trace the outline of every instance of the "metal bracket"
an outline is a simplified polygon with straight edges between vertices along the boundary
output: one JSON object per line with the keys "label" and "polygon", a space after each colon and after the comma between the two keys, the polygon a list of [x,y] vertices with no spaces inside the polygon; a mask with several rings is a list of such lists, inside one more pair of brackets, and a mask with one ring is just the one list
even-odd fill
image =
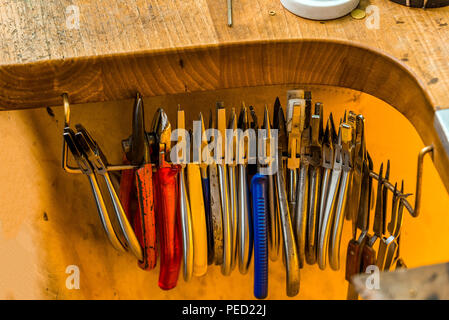
{"label": "metal bracket", "polygon": [[[411,215],[413,217],[418,217],[420,212],[421,204],[422,185],[423,165],[425,155],[429,153],[433,153],[434,148],[431,144],[431,146],[427,146],[423,148],[420,152],[418,156],[417,171],[417,178],[415,196],[415,200],[414,209],[411,205],[407,200],[406,197],[412,194],[403,194],[396,189],[396,195],[400,197],[400,200]],[[383,179],[383,183],[391,192],[395,192],[395,187],[388,181]],[[379,181],[379,175],[374,172],[370,172],[370,176],[375,179]]]}
{"label": "metal bracket", "polygon": [[[80,174],[83,172],[77,167],[73,167],[68,164],[68,146],[63,138],[62,155],[62,166],[64,170],[68,173],[75,174]],[[65,127],[70,127],[70,118],[71,110],[69,102],[68,93],[62,94],[64,110]],[[109,171],[120,171],[124,170],[137,168],[137,166],[129,165],[109,165],[108,163],[106,170]]]}

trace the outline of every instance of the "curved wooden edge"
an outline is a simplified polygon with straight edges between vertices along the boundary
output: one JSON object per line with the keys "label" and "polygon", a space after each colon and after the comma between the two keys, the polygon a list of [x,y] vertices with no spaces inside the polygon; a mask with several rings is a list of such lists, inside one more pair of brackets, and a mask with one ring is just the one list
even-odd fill
{"label": "curved wooden edge", "polygon": [[137,90],[144,96],[153,96],[231,88],[285,84],[306,85],[321,84],[348,88],[367,93],[383,100],[397,109],[414,125],[426,145],[431,144],[435,146],[434,162],[449,191],[449,161],[434,127],[435,105],[420,81],[403,63],[374,49],[345,41],[305,39],[301,40],[287,40],[243,42],[158,51],[47,61],[30,64],[0,66],[0,106],[3,110],[42,107],[61,104],[61,93],[68,92],[72,103],[84,103],[128,99],[134,96]]}

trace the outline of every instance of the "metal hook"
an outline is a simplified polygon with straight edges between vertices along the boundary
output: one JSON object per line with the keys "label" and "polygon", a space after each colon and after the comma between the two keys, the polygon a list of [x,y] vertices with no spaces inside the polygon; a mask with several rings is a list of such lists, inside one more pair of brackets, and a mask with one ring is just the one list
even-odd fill
{"label": "metal hook", "polygon": [[[420,152],[418,156],[417,173],[417,177],[415,197],[415,203],[413,208],[406,198],[412,194],[404,194],[395,189],[393,185],[387,180],[383,180],[384,185],[392,192],[396,192],[396,195],[400,197],[403,205],[408,210],[412,217],[418,217],[420,213],[421,203],[423,167],[424,158],[426,154],[431,153],[433,154],[434,148],[432,144],[423,148]],[[379,181],[379,175],[374,172],[370,172],[370,176],[375,179]]]}
{"label": "metal hook", "polygon": [[[80,174],[82,173],[81,169],[77,167],[73,167],[68,164],[68,146],[63,138],[62,157],[62,166],[64,170],[68,173],[75,174]],[[64,114],[65,128],[70,127],[70,117],[71,111],[69,102],[69,98],[67,93],[63,93],[62,95],[64,110]],[[106,171],[120,171],[124,170],[137,168],[137,166],[131,165],[107,165]]]}

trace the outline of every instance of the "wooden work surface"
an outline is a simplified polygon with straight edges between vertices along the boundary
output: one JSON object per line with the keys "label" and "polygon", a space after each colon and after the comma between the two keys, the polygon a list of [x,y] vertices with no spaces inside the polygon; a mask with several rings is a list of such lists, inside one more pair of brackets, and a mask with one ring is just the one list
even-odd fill
{"label": "wooden work surface", "polygon": [[[137,0],[133,1],[117,0],[42,1],[32,0],[5,0],[0,3],[0,108],[7,109],[42,107],[46,104],[56,104],[56,93],[73,90],[71,84],[78,82],[87,83],[95,77],[89,74],[89,65],[107,57],[90,59],[83,67],[70,68],[66,66],[88,57],[109,55],[163,52],[191,47],[271,40],[326,39],[352,42],[378,50],[399,60],[415,74],[432,101],[433,108],[449,108],[449,7],[437,9],[412,9],[384,0],[362,0],[361,8],[373,5],[379,9],[379,30],[366,28],[368,17],[359,21],[349,16],[336,20],[323,22],[301,19],[283,8],[279,0],[233,0],[233,28],[227,26],[226,0]],[[127,94],[109,95],[102,93],[103,87],[96,87],[93,80],[89,87],[85,86],[83,95],[73,99],[77,103],[111,100],[117,98],[128,98],[132,96]],[[77,5],[80,10],[80,29],[67,29],[66,20],[73,12],[65,10],[71,5]],[[55,78],[47,73],[66,68]],[[204,86],[199,90],[215,89]],[[40,95],[46,98],[41,100],[35,97]],[[105,79],[96,79],[96,83],[100,83]],[[112,73],[114,68],[108,68]],[[35,95],[28,94],[27,90]]]}

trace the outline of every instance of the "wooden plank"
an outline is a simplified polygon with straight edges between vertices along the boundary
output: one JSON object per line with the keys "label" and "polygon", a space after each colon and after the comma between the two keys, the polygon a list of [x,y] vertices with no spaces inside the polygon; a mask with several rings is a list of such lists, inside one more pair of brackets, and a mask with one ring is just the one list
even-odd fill
{"label": "wooden plank", "polygon": [[[446,60],[449,55],[449,8],[423,10],[407,8],[394,3],[381,0],[362,1],[361,7],[375,6],[379,13],[379,29],[370,29],[366,27],[367,20],[355,20],[348,16],[334,21],[318,22],[299,18],[285,10],[277,0],[239,0],[234,3],[234,25],[230,29],[226,24],[226,1],[206,0],[141,0],[135,1],[113,0],[45,1],[31,0],[5,0],[0,5],[0,78],[2,102],[22,96],[22,100],[6,105],[2,104],[3,109],[34,107],[55,103],[56,98],[64,88],[74,89],[64,83],[68,81],[85,85],[83,94],[91,98],[79,101],[101,101],[111,96],[105,87],[116,89],[117,83],[105,83],[116,74],[113,68],[120,70],[128,66],[119,60],[128,54],[133,60],[136,53],[166,52],[175,49],[222,44],[287,39],[328,39],[349,41],[374,48],[401,60],[417,77],[430,97],[434,108],[449,108],[449,65]],[[65,10],[72,4],[78,6],[80,13],[80,29],[68,29],[65,21],[73,16],[73,12]],[[132,77],[113,80],[122,82],[128,87],[120,92],[127,93],[132,90],[135,82],[146,82],[141,72]],[[96,68],[108,59],[116,59],[108,77]],[[46,95],[51,91],[59,92],[55,95],[40,103],[33,98],[31,92]],[[72,77],[60,78],[75,68],[79,72],[77,80]],[[204,68],[213,72],[218,66],[208,65],[205,61]],[[191,90],[207,87],[203,82],[192,86]],[[59,73],[59,79],[48,78],[48,73]],[[329,67],[335,68],[333,60],[328,60]],[[362,60],[360,67],[363,73],[364,65]],[[76,89],[71,95],[80,94]],[[163,90],[170,94],[174,90]],[[269,15],[271,9],[276,15]],[[209,76],[207,81],[215,81]],[[182,73],[187,76],[187,69]],[[122,99],[130,96],[122,95]]]}
{"label": "wooden plank", "polygon": [[374,282],[370,280],[374,275],[358,275],[353,277],[353,282],[357,291],[363,299],[376,300],[445,300],[449,299],[449,263],[426,266],[407,270],[401,269],[390,272],[381,272],[379,280],[378,287],[373,286]]}

